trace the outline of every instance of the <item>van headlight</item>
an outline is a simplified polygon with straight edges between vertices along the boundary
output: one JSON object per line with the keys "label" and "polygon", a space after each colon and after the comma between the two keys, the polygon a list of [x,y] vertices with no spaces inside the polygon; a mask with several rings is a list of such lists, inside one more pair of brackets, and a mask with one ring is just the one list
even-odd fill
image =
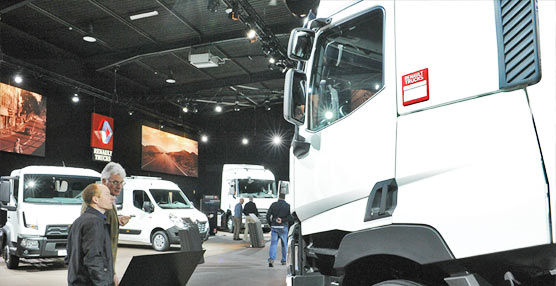
{"label": "van headlight", "polygon": [[187,227],[182,219],[171,213],[169,215],[169,219],[173,222],[175,226],[182,229],[186,229]]}
{"label": "van headlight", "polygon": [[23,248],[30,249],[39,249],[39,242],[38,240],[28,239],[25,238],[21,240],[21,243],[20,243]]}

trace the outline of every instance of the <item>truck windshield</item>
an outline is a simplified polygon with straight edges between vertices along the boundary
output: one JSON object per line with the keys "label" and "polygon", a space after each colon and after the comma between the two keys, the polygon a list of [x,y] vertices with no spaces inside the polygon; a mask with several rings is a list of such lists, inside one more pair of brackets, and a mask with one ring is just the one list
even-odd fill
{"label": "truck windshield", "polygon": [[192,208],[192,204],[183,193],[181,190],[152,189],[150,189],[151,194],[156,202],[160,208],[165,209],[181,209]]}
{"label": "truck windshield", "polygon": [[50,204],[81,204],[82,202],[80,195],[84,188],[89,184],[94,183],[100,180],[100,178],[96,177],[73,176],[63,175],[33,175],[26,174],[24,175],[23,202]]}
{"label": "truck windshield", "polygon": [[239,179],[239,197],[243,197],[266,198],[277,198],[277,193],[275,188],[275,184],[274,180],[267,180],[245,179]]}
{"label": "truck windshield", "polygon": [[383,9],[376,9],[365,14],[325,31],[318,37],[308,91],[310,111],[309,126],[310,130],[319,130],[341,118],[346,116],[370,98],[383,87]]}

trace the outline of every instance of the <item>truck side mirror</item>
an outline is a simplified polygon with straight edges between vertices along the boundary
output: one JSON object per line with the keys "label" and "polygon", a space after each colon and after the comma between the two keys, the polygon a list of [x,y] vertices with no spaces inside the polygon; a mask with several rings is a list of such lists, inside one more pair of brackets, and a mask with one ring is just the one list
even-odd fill
{"label": "truck side mirror", "polygon": [[305,104],[306,94],[305,90],[306,86],[306,75],[302,72],[294,69],[290,69],[286,74],[285,78],[284,89],[284,101],[283,105],[284,119],[289,122],[297,126],[299,126],[303,124],[305,120]]}
{"label": "truck side mirror", "polygon": [[8,181],[1,181],[0,188],[0,203],[4,204],[8,204],[10,200],[10,182]]}
{"label": "truck side mirror", "polygon": [[291,31],[289,42],[287,54],[290,59],[300,61],[307,61],[310,57],[312,49],[315,36],[315,32],[313,30],[305,28],[297,28]]}
{"label": "truck side mirror", "polygon": [[279,193],[282,194],[289,194],[289,181],[279,181],[278,185]]}
{"label": "truck side mirror", "polygon": [[143,204],[143,209],[145,212],[152,213],[154,211],[154,207],[150,201],[145,201]]}

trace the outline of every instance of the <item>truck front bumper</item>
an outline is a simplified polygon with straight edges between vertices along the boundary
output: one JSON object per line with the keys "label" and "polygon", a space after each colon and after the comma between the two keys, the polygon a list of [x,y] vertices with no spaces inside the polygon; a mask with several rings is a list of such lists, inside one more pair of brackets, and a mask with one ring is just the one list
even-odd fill
{"label": "truck front bumper", "polygon": [[53,239],[45,237],[29,236],[18,236],[17,242],[16,255],[21,258],[38,258],[59,257],[63,257],[67,255],[67,238],[59,238]]}

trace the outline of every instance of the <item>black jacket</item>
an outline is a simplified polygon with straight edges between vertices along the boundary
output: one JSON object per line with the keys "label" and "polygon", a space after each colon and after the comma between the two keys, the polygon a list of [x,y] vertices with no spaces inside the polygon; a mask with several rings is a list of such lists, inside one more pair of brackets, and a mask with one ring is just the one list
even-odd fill
{"label": "black jacket", "polygon": [[243,209],[243,213],[247,216],[252,213],[254,213],[257,217],[259,216],[259,212],[258,211],[255,203],[251,201],[250,201],[246,203]]}
{"label": "black jacket", "polygon": [[[280,199],[276,202],[272,203],[266,215],[267,220],[271,226],[288,226],[293,219],[290,213],[290,205],[284,200]],[[281,218],[282,221],[279,225],[276,221],[277,218]]]}
{"label": "black jacket", "polygon": [[109,231],[110,227],[105,218],[102,214],[93,208],[88,207],[84,213],[72,223],[68,237],[67,254],[65,261],[68,266],[68,285],[73,285],[77,286],[84,285],[114,285],[114,271],[111,246]]}

